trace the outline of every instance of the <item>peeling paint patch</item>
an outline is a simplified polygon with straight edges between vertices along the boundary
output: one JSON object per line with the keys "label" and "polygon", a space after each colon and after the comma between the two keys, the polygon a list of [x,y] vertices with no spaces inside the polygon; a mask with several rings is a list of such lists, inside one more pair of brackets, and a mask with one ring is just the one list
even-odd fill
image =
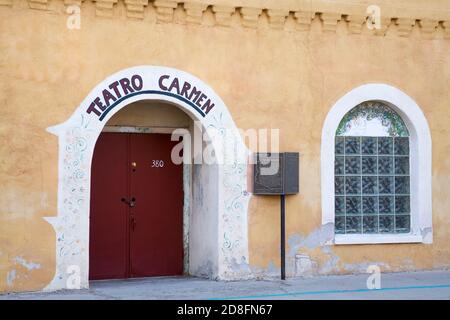
{"label": "peeling paint patch", "polygon": [[[287,270],[287,272],[296,276],[310,276],[319,273],[330,273],[338,268],[339,257],[334,254],[329,244],[331,243],[334,236],[334,223],[328,223],[314,230],[306,236],[298,234],[291,235],[288,240],[289,249],[288,256],[294,261],[293,270]],[[319,247],[324,255],[329,256],[328,260],[324,263],[322,265],[313,259],[311,257],[307,252],[311,250],[317,249]]]}
{"label": "peeling paint patch", "polygon": [[331,247],[327,246],[323,246],[322,251],[323,253],[329,256],[329,259],[320,267],[319,272],[320,273],[328,274],[337,269],[338,269],[338,265],[340,258],[332,252],[332,251]]}
{"label": "peeling paint patch", "polygon": [[24,258],[19,256],[14,259],[14,262],[24,267],[28,270],[39,269],[41,268],[41,265],[36,263],[26,261]]}
{"label": "peeling paint patch", "polygon": [[251,271],[249,266],[244,255],[243,257],[242,255],[241,260],[239,263],[234,257],[232,260],[230,264],[233,271],[238,274],[242,274],[247,275],[251,274]]}
{"label": "peeling paint patch", "polygon": [[301,235],[297,234],[290,236],[288,240],[289,248],[290,248],[289,253],[290,256],[295,256],[299,248],[305,247],[303,248],[313,249],[317,247],[322,246],[328,243],[330,239],[333,239],[334,235],[334,224],[328,223],[316,229],[305,237]]}
{"label": "peeling paint patch", "polygon": [[314,273],[317,268],[317,262],[312,259],[309,255],[303,254],[297,254],[295,257],[295,274],[296,276],[307,277],[313,276]]}
{"label": "peeling paint patch", "polygon": [[6,282],[9,287],[13,286],[14,281],[16,278],[16,270],[14,269],[10,271],[7,274],[6,278]]}

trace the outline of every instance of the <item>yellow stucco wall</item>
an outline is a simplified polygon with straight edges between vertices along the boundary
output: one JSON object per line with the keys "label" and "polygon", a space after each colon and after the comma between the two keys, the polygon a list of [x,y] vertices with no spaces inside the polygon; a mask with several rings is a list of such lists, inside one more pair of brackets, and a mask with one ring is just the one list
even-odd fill
{"label": "yellow stucco wall", "polygon": [[142,127],[165,128],[188,128],[191,124],[191,118],[185,113],[175,106],[157,101],[144,101],[146,100],[133,103],[127,106],[127,108],[121,110],[108,120],[106,126],[131,126]]}
{"label": "yellow stucco wall", "polygon": [[[434,244],[364,245],[301,248],[296,252],[308,255],[317,263],[317,272],[338,273],[362,271],[367,263],[379,263],[384,270],[400,270],[446,268],[450,266],[450,199],[447,194],[450,184],[449,138],[450,102],[450,40],[445,39],[447,30],[440,21],[433,39],[424,39],[418,24],[413,27],[409,37],[400,37],[396,26],[391,24],[385,36],[376,36],[364,27],[361,34],[348,34],[348,24],[341,19],[334,32],[322,32],[322,20],[318,16],[312,21],[310,31],[299,31],[287,21],[283,30],[269,27],[268,16],[263,14],[258,20],[256,29],[239,26],[240,15],[233,16],[230,28],[214,25],[214,16],[211,10],[203,14],[203,25],[185,23],[182,7],[175,10],[174,22],[156,24],[153,10],[141,19],[130,19],[123,16],[124,5],[119,1],[111,18],[96,16],[94,2],[83,3],[81,30],[68,30],[62,1],[53,1],[52,10],[30,10],[27,1],[19,1],[12,6],[0,6],[0,291],[40,290],[48,284],[55,272],[55,235],[53,229],[42,217],[56,215],[58,146],[56,137],[47,132],[45,128],[65,121],[93,87],[106,77],[119,70],[136,65],[161,65],[177,68],[193,74],[211,86],[227,105],[238,128],[280,128],[280,150],[299,151],[301,158],[300,195],[287,198],[287,237],[294,242],[309,236],[321,226],[320,151],[322,124],[331,106],[348,91],[364,83],[379,82],[393,85],[411,96],[422,109],[430,126],[433,144],[432,182]],[[277,198],[253,197],[250,204],[249,225],[250,264],[256,274],[270,273],[279,266],[279,223],[279,203]],[[446,9],[446,1],[434,1],[435,8]],[[412,1],[411,5],[420,10],[420,1]],[[293,257],[290,253],[288,263],[293,264]]]}

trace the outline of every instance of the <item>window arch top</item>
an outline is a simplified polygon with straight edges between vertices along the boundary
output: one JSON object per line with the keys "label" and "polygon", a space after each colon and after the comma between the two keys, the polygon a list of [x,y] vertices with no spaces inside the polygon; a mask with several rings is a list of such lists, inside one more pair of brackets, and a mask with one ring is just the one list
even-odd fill
{"label": "window arch top", "polygon": [[341,120],[336,131],[336,136],[374,136],[407,137],[410,135],[407,127],[401,117],[391,108],[383,102],[375,101],[367,101],[362,103],[361,103],[349,111]]}

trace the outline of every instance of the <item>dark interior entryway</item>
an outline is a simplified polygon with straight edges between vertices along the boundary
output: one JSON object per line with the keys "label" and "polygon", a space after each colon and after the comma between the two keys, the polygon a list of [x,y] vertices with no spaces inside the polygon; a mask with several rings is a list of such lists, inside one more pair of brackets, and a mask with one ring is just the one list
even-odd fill
{"label": "dark interior entryway", "polygon": [[92,162],[91,193],[89,279],[102,279],[179,275],[183,273],[183,173],[182,165],[175,165],[171,160],[171,151],[176,142],[172,142],[170,134],[114,133],[102,133],[97,141]]}

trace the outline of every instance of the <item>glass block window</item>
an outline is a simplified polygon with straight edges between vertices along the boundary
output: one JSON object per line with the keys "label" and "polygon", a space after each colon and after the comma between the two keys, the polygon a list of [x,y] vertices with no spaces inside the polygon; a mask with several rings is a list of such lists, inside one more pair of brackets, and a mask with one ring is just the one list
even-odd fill
{"label": "glass block window", "polygon": [[[396,121],[400,120],[401,132],[397,132],[393,129],[382,131],[376,131],[383,136],[368,136],[367,123],[360,121],[366,128],[352,130],[361,132],[365,134],[360,136],[345,135],[345,131],[335,136],[335,234],[371,234],[410,233],[410,180],[409,141],[408,132],[402,120],[397,116]],[[375,112],[382,112],[387,110],[391,113],[395,111],[382,104],[382,109]],[[364,114],[374,114],[373,110],[369,113],[359,105]],[[353,117],[365,118],[359,113],[354,113]],[[347,121],[353,121],[352,126],[359,123],[347,117]],[[393,125],[386,120],[384,125]]]}

